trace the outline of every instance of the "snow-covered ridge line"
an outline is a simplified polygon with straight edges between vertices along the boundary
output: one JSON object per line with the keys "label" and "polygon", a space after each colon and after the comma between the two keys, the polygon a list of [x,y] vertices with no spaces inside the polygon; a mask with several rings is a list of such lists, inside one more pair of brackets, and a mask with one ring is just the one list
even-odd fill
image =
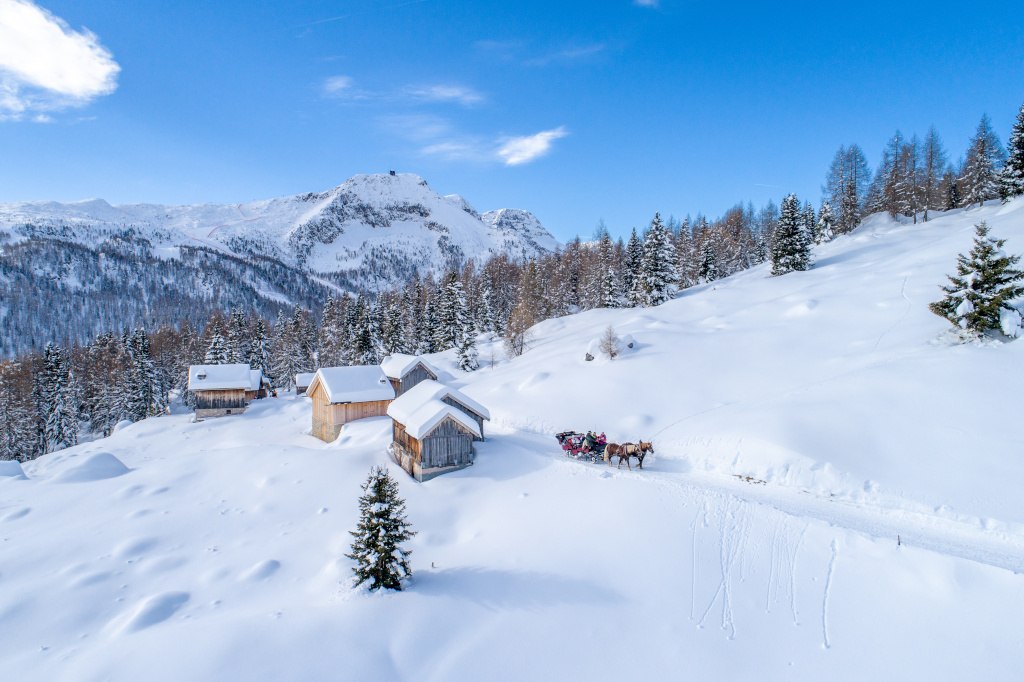
{"label": "snow-covered ridge line", "polygon": [[481,214],[459,195],[440,196],[415,174],[357,175],[329,191],[235,204],[207,204],[185,205],[137,204],[112,205],[101,199],[64,203],[49,201],[0,203],[0,228],[16,241],[31,236],[50,236],[93,247],[111,236],[130,230],[133,236],[148,240],[157,252],[172,257],[176,246],[200,245],[243,256],[265,256],[319,274],[358,273],[378,285],[399,283],[415,271],[439,273],[473,258],[479,262],[493,253],[507,253],[517,258],[530,258],[561,246],[528,210],[502,209]]}

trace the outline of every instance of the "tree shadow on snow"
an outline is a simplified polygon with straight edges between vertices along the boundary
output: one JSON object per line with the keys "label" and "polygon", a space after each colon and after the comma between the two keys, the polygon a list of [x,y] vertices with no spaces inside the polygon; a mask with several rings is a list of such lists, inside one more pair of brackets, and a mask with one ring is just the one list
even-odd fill
{"label": "tree shadow on snow", "polygon": [[510,609],[537,610],[556,605],[588,604],[593,605],[608,605],[623,602],[625,597],[615,591],[582,579],[537,572],[497,570],[473,567],[469,568],[420,570],[416,572],[411,591],[430,597],[444,597],[465,600],[491,610],[506,610]]}

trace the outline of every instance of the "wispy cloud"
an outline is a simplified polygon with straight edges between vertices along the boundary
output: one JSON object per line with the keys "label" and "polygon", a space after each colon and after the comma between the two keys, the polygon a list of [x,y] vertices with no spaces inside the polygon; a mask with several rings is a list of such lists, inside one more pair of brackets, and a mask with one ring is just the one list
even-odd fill
{"label": "wispy cloud", "polygon": [[519,165],[533,161],[545,155],[550,151],[553,141],[563,137],[568,134],[563,125],[558,128],[540,132],[533,135],[516,137],[505,140],[497,151],[497,155],[504,161],[505,165]]}
{"label": "wispy cloud", "polygon": [[354,79],[348,76],[340,75],[327,78],[323,84],[323,91],[326,96],[336,97],[351,93]]}
{"label": "wispy cloud", "polygon": [[74,31],[63,20],[28,0],[0,0],[0,119],[17,119],[26,114],[33,114],[34,119],[44,122],[51,118],[43,112],[84,105],[96,98],[115,91],[120,67],[95,34],[85,29]]}
{"label": "wispy cloud", "polygon": [[574,46],[525,60],[525,65],[538,66],[543,66],[553,62],[573,62],[588,58],[597,54],[606,49],[606,45],[602,43],[582,46]]}
{"label": "wispy cloud", "polygon": [[524,164],[540,158],[550,151],[554,140],[565,136],[569,133],[562,127],[525,136],[495,138],[491,136],[465,133],[457,128],[448,119],[431,115],[414,115],[387,116],[380,120],[390,135],[407,139],[418,146],[420,154],[450,161],[469,161],[482,164],[501,163],[511,166]]}
{"label": "wispy cloud", "polygon": [[433,103],[457,103],[467,108],[485,101],[483,95],[467,86],[444,84],[409,86],[402,88],[387,90],[367,90],[356,87],[355,79],[344,74],[325,79],[321,87],[322,94],[327,98],[357,100],[372,100],[391,103],[420,104]]}
{"label": "wispy cloud", "polygon": [[659,4],[659,0],[634,0],[634,4],[643,7],[648,7],[657,8]]}
{"label": "wispy cloud", "polygon": [[467,87],[454,85],[435,85],[424,87],[411,87],[406,89],[407,95],[415,100],[427,102],[456,102],[464,106],[472,106],[483,101],[483,96],[472,89]]}

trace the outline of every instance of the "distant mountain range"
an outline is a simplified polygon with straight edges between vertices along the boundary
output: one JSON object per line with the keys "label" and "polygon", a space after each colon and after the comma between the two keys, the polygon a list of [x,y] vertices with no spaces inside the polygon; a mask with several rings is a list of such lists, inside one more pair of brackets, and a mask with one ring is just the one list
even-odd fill
{"label": "distant mountain range", "polygon": [[332,293],[374,290],[400,284],[415,274],[440,273],[471,260],[481,262],[497,252],[524,259],[560,248],[560,244],[529,211],[506,208],[481,214],[459,195],[440,196],[415,174],[357,175],[332,190],[241,204],[175,206],[151,204],[112,205],[101,199],[64,203],[43,201],[0,203],[0,355],[8,355],[52,340],[64,343],[87,340],[96,333],[137,325],[204,317],[213,309],[239,307],[273,317],[279,309],[298,304],[316,308]]}

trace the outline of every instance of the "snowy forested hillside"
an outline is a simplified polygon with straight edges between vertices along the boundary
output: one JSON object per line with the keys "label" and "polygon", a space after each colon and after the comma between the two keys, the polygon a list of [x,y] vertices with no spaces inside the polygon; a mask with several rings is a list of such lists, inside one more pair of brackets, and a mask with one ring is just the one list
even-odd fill
{"label": "snowy forested hillside", "polygon": [[[307,398],[257,400],[242,416],[193,424],[185,413],[142,420],[100,439],[24,463],[0,462],[0,670],[18,680],[536,679],[1011,680],[1019,678],[1020,614],[1024,608],[1024,511],[1019,420],[1024,341],[954,343],[948,322],[927,310],[983,219],[1011,254],[1024,252],[1024,199],[947,213],[917,226],[875,214],[854,231],[814,248],[812,269],[771,278],[767,263],[689,290],[657,307],[591,310],[542,322],[529,331],[524,354],[506,360],[498,342],[480,338],[481,370],[462,373],[453,350],[429,356],[467,395],[489,408],[492,418],[474,466],[419,484],[391,463],[417,536],[409,543],[414,578],[402,593],[372,593],[351,586],[348,552],[361,486],[371,466],[386,463],[392,427],[386,417],[352,423],[332,445],[313,439]],[[604,430],[612,440],[652,440],[655,450],[640,472],[567,460],[552,435],[559,430]],[[613,360],[584,358],[609,325],[635,343]]]}
{"label": "snowy forested hillside", "polygon": [[437,195],[419,175],[357,175],[330,191],[234,205],[169,206],[144,204],[113,206],[100,199],[70,203],[42,202],[0,203],[0,357],[41,347],[48,341],[86,343],[99,332],[164,322],[180,323],[186,310],[196,319],[239,306],[273,320],[279,310],[296,305],[319,309],[330,294],[344,291],[376,290],[404,283],[415,273],[439,275],[472,259],[479,263],[496,253],[519,259],[550,252],[560,245],[527,210],[506,209],[480,214],[461,197]]}

